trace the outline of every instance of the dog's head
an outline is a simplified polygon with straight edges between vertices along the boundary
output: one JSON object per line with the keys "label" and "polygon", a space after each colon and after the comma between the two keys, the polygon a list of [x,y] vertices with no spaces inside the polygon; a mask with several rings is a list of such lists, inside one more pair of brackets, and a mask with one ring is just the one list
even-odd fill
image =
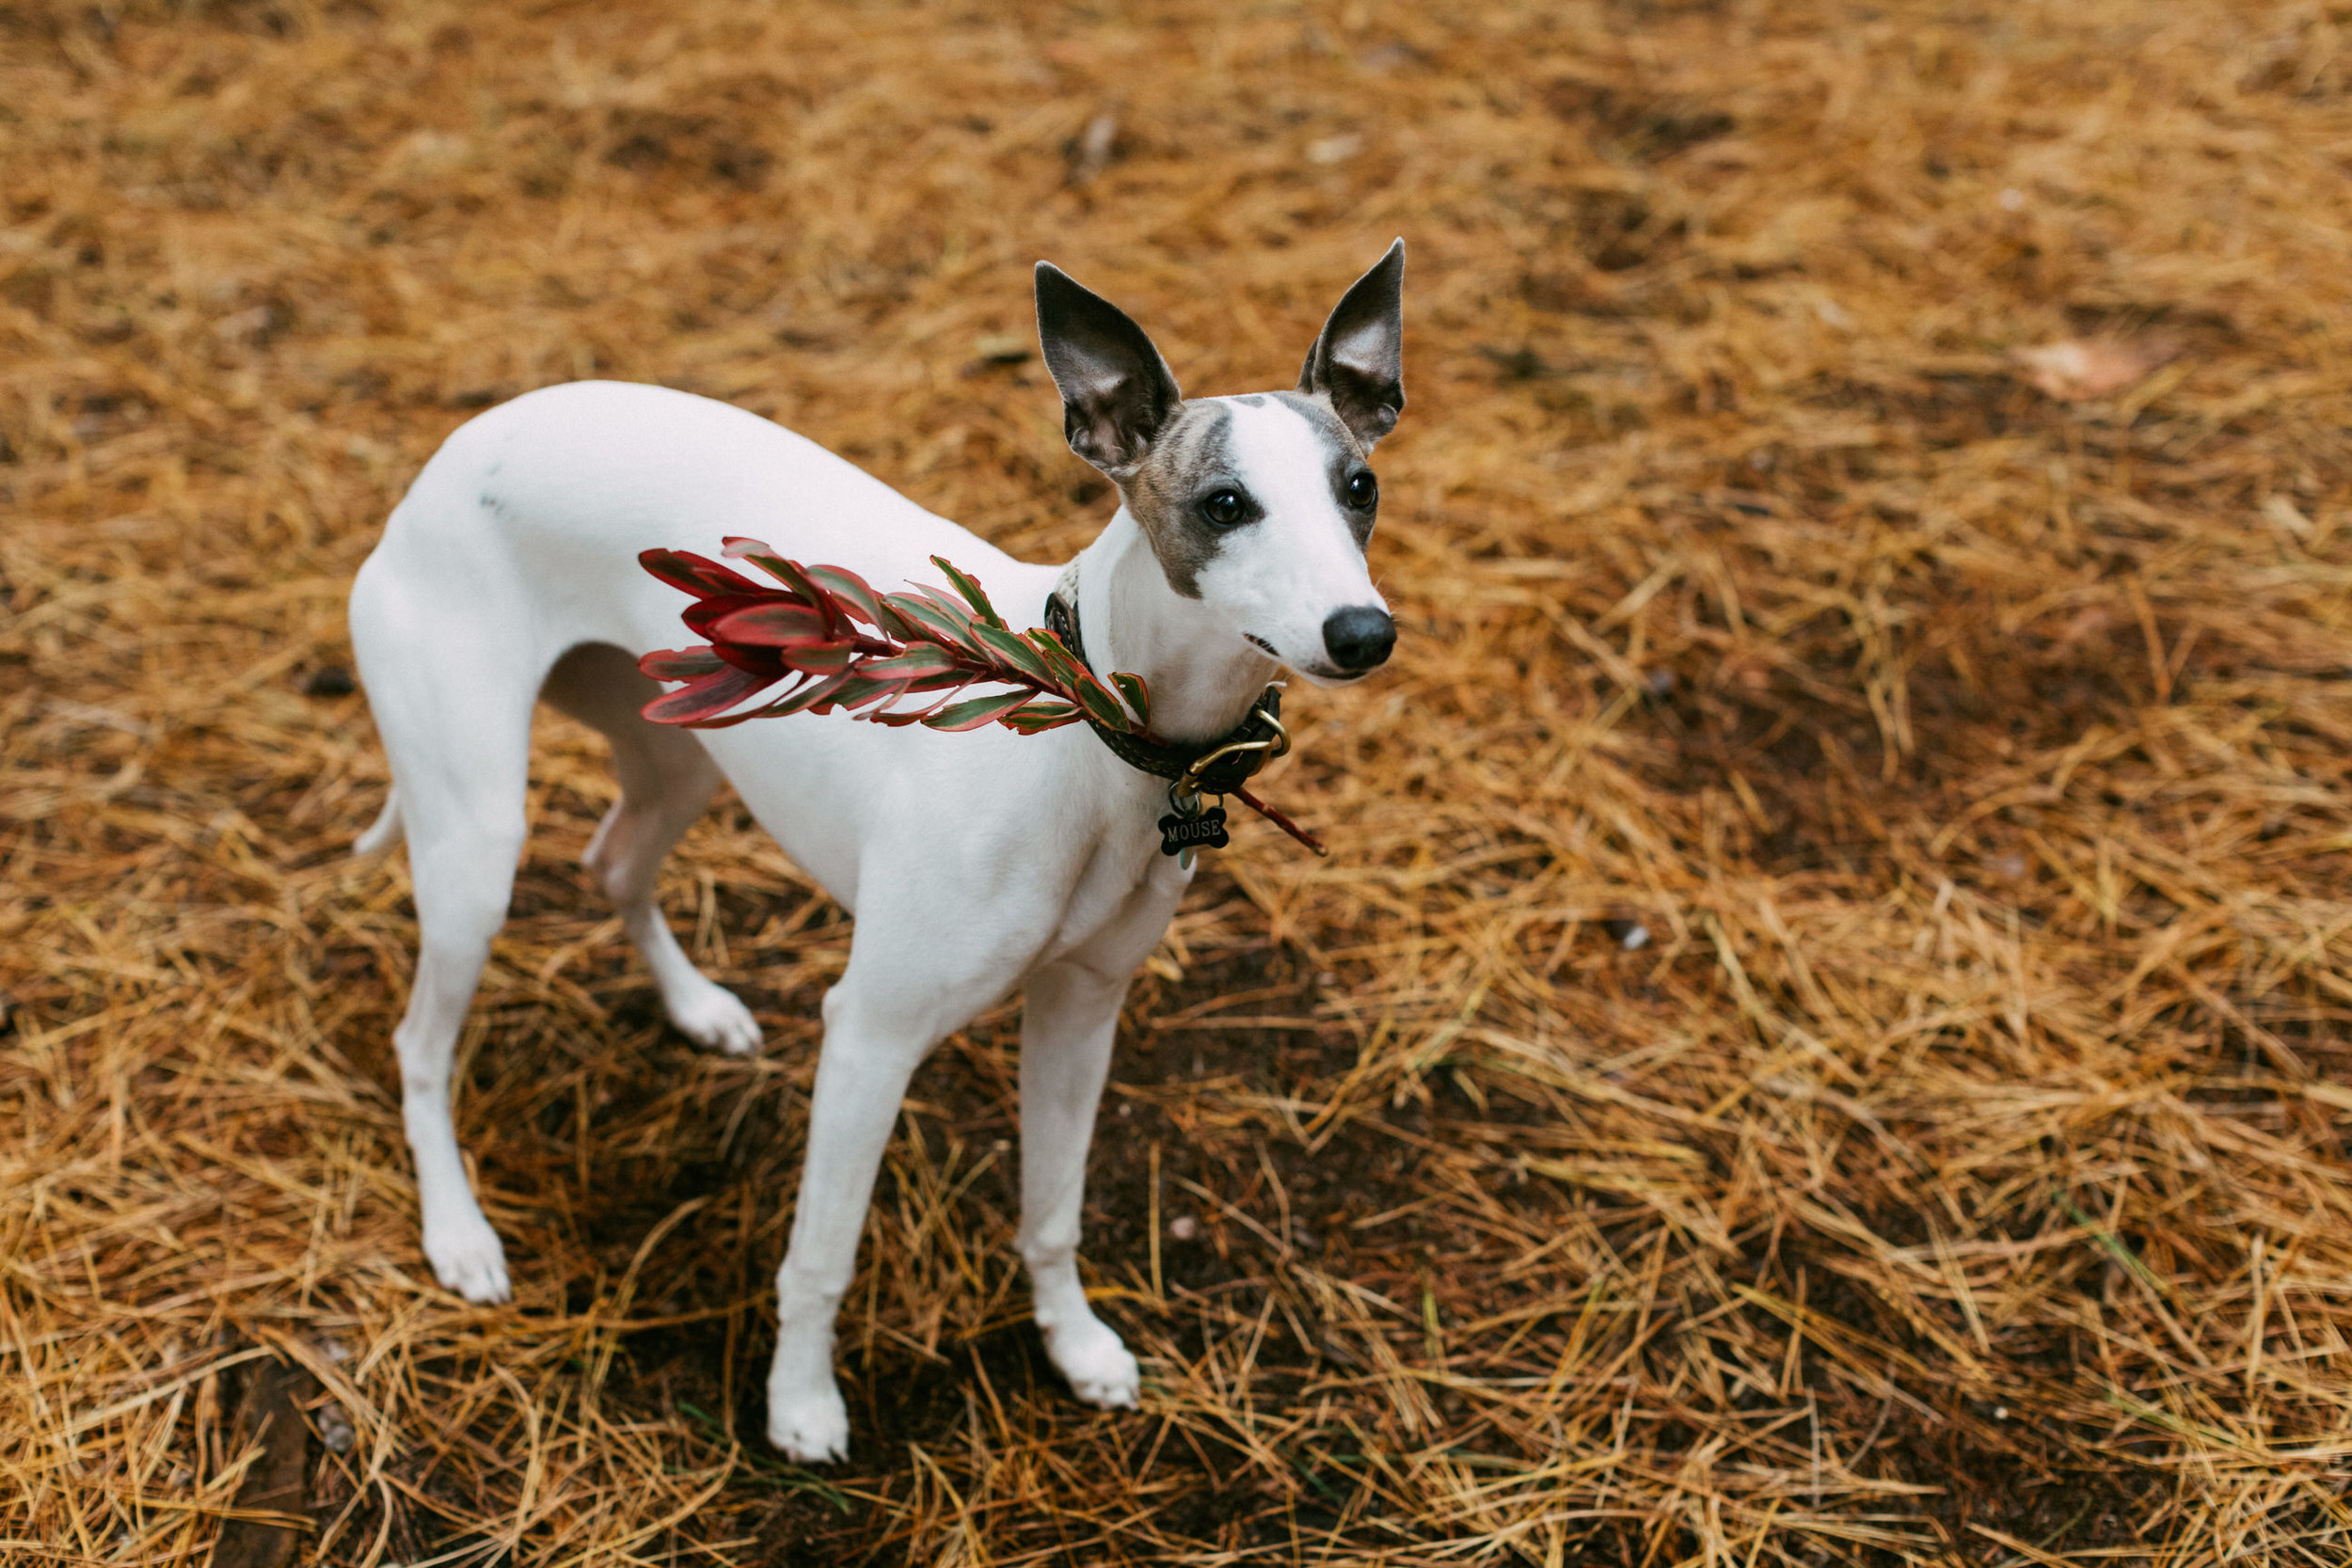
{"label": "dog's head", "polygon": [[1401,413],[1401,289],[1405,250],[1401,240],[1341,298],[1309,354],[1295,390],[1185,401],[1152,340],[1122,311],[1045,262],[1036,268],[1037,305],[1044,359],[1064,399],[1066,431],[1072,449],[1113,481],[1153,549],[1171,591],[1204,606],[1236,635],[1317,685],[1358,680],[1386,659],[1394,642],[1394,626],[1368,574],[1364,553],[1376,516],[1379,488],[1366,457]]}

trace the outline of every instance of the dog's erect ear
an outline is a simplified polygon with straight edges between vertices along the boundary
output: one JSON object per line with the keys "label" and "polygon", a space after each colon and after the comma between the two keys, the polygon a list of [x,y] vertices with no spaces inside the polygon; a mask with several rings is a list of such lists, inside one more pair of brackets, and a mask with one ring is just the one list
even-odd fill
{"label": "dog's erect ear", "polygon": [[1097,467],[1114,475],[1135,465],[1181,402],[1178,386],[1161,356],[1143,330],[1118,307],[1083,287],[1048,262],[1039,261],[1034,278],[1042,356],[1064,400],[1066,435],[1073,451]]}
{"label": "dog's erect ear", "polygon": [[1405,259],[1405,242],[1399,237],[1383,258],[1347,291],[1331,314],[1306,360],[1297,388],[1302,394],[1327,396],[1336,413],[1368,451],[1393,428],[1406,402],[1402,387],[1402,318],[1401,291]]}

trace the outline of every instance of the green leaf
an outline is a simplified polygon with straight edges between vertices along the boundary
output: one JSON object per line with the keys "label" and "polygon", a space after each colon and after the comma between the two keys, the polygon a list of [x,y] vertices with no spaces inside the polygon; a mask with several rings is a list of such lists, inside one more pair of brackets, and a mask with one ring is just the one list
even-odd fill
{"label": "green leaf", "polygon": [[1126,733],[1132,729],[1134,721],[1116,697],[1098,681],[1088,675],[1076,685],[1073,693],[1089,717],[1106,728]]}
{"label": "green leaf", "polygon": [[836,565],[817,564],[805,567],[805,575],[810,581],[847,606],[868,624],[887,632],[879,596],[866,581],[856,573]]}
{"label": "green leaf", "polygon": [[1044,660],[1026,641],[1000,625],[976,624],[973,628],[975,638],[988,651],[996,655],[1001,662],[1042,683],[1052,684],[1053,676]]}
{"label": "green leaf", "polygon": [[744,561],[758,566],[771,577],[790,586],[790,579],[784,569],[787,564],[782,557],[763,545],[756,549],[738,547],[732,544],[725,552],[728,556]]}
{"label": "green leaf", "polygon": [[968,699],[951,705],[921,721],[927,726],[940,731],[960,732],[979,728],[1010,713],[1035,699],[1035,693],[1025,690]]}
{"label": "green leaf", "polygon": [[950,652],[935,644],[926,642],[916,644],[897,655],[862,661],[858,666],[859,673],[870,678],[903,682],[965,673]]}
{"label": "green leaf", "polygon": [[748,718],[765,718],[789,715],[814,707],[827,701],[855,677],[845,672],[820,679],[805,682],[780,700],[741,717]]}
{"label": "green leaf", "polygon": [[913,620],[893,603],[894,595],[884,594],[879,596],[877,601],[882,616],[879,626],[882,635],[902,642],[926,641],[927,637],[920,625]]}
{"label": "green leaf", "polygon": [[871,678],[861,669],[850,673],[849,677],[822,701],[811,705],[809,711],[822,713],[839,710],[851,711],[873,703],[903,694],[905,685],[898,680]]}
{"label": "green leaf", "polygon": [[1065,694],[1072,692],[1086,673],[1085,667],[1050,629],[1037,627],[1026,634],[1026,639],[1037,650],[1051,670]]}
{"label": "green leaf", "polygon": [[1132,673],[1113,673],[1111,679],[1132,712],[1138,734],[1150,729],[1150,697],[1148,686],[1141,677]]}
{"label": "green leaf", "polygon": [[1068,703],[1033,702],[1028,705],[1004,717],[1000,722],[1023,734],[1035,734],[1076,722],[1084,716],[1076,706]]}
{"label": "green leaf", "polygon": [[964,573],[942,557],[932,556],[932,562],[941,569],[959,593],[986,625],[1001,629],[1006,627],[1006,624],[994,610],[977,579]]}
{"label": "green leaf", "polygon": [[925,706],[901,710],[894,708],[877,708],[859,715],[860,719],[891,727],[910,726],[922,723],[943,705],[932,705]]}
{"label": "green leaf", "polygon": [[970,618],[946,607],[911,595],[896,594],[886,596],[884,603],[911,623],[921,640],[942,643],[953,651],[961,651],[984,660],[986,656],[977,641]]}
{"label": "green leaf", "polygon": [[960,624],[984,624],[965,603],[953,594],[932,585],[915,584],[914,596],[934,607]]}

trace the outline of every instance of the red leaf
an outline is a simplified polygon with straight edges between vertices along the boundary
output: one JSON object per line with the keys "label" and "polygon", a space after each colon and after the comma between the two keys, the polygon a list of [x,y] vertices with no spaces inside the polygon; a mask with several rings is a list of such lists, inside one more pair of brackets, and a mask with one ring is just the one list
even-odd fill
{"label": "red leaf", "polygon": [[701,597],[721,594],[762,592],[758,583],[700,555],[690,552],[649,548],[639,555],[641,566],[664,583]]}
{"label": "red leaf", "polygon": [[775,684],[780,675],[760,676],[733,667],[694,680],[683,688],[653,699],[641,709],[642,716],[656,722],[701,727],[746,698]]}
{"label": "red leaf", "polygon": [[707,639],[716,640],[712,629],[720,620],[739,610],[770,605],[791,604],[797,602],[780,590],[761,589],[750,594],[732,594],[703,598],[681,611],[681,619],[690,628]]}
{"label": "red leaf", "polygon": [[668,681],[691,680],[717,673],[727,666],[713,648],[706,645],[684,649],[651,651],[641,657],[637,664],[642,673],[658,680]]}
{"label": "red leaf", "polygon": [[832,641],[834,627],[819,610],[805,605],[789,602],[780,597],[770,602],[731,610],[715,621],[704,633],[713,641],[784,648]]}
{"label": "red leaf", "polygon": [[779,650],[780,657],[792,668],[804,673],[828,676],[848,672],[854,651],[853,645],[845,640],[810,644],[797,644]]}
{"label": "red leaf", "polygon": [[827,593],[813,583],[801,564],[777,554],[762,541],[732,535],[724,541],[729,555],[751,560],[784,583],[802,600],[813,606],[827,618],[831,631],[835,634],[846,628],[847,617]]}
{"label": "red leaf", "polygon": [[721,660],[737,669],[771,679],[781,679],[790,673],[778,649],[722,641],[712,645],[712,651]]}

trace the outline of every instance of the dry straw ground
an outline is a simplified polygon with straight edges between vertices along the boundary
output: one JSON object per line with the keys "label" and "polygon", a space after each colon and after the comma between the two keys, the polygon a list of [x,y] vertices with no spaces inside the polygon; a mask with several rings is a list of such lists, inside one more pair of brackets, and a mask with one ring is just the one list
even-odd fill
{"label": "dry straw ground", "polygon": [[[309,1474],[223,1553],[266,1556],[291,1506],[306,1559],[350,1564],[898,1562],[2342,1563],[2352,1551],[2352,528],[2348,13],[2321,3],[1195,5],[1132,16],[1080,7],[27,2],[0,10],[0,977],[15,1006],[0,1052],[0,1555],[12,1563],[205,1561],[247,1470],[285,1460],[230,1418],[253,1368],[306,1370]],[[1318,863],[1255,824],[1215,863],[1135,997],[1095,1164],[1090,1277],[1149,1367],[1141,1415],[1080,1410],[1045,1368],[1013,1267],[1011,1013],[948,1041],[916,1082],[844,1326],[855,1456],[819,1480],[764,1449],[758,1387],[823,987],[844,960],[846,922],[728,805],[691,834],[667,883],[674,919],[771,1029],[759,1061],[710,1060],[672,1034],[576,860],[612,787],[586,734],[547,723],[518,903],[469,1033],[459,1119],[517,1270],[513,1308],[468,1307],[423,1269],[388,1048],[414,937],[403,862],[348,856],[385,777],[361,697],[339,693],[345,586],[407,478],[469,410],[585,372],[667,381],[775,415],[1013,548],[1058,559],[1104,515],[1022,336],[1028,262],[1046,254],[1137,309],[1195,391],[1281,384],[1336,292],[1397,232],[1410,239],[1408,390],[1374,553],[1406,635],[1379,683],[1296,703],[1304,748],[1276,783],[1340,848]]]}

